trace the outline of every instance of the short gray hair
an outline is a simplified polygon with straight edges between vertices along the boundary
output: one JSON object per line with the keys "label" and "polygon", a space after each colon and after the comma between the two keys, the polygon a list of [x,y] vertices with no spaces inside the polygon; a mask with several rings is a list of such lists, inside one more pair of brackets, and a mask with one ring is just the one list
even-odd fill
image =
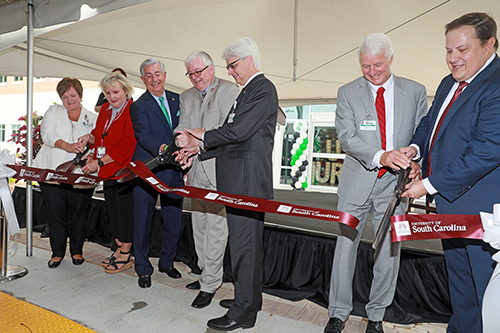
{"label": "short gray hair", "polygon": [[140,68],[140,72],[142,77],[144,77],[145,76],[144,71],[144,67],[158,63],[159,64],[161,68],[161,72],[164,73],[166,72],[165,67],[165,65],[161,61],[156,58],[148,58],[141,63]]}
{"label": "short gray hair", "polygon": [[211,57],[207,52],[203,51],[195,51],[186,57],[184,64],[186,67],[190,64],[196,59],[200,59],[205,66],[209,66],[213,64],[213,61]]}
{"label": "short gray hair", "polygon": [[100,80],[99,85],[103,93],[105,94],[105,90],[109,85],[113,85],[116,88],[118,83],[125,92],[128,99],[131,99],[134,92],[134,89],[129,79],[119,72],[111,72],[104,77]]}
{"label": "short gray hair", "polygon": [[242,59],[246,59],[248,56],[252,56],[254,65],[257,70],[260,70],[261,59],[260,55],[260,51],[255,41],[248,37],[244,37],[235,41],[228,46],[224,51],[222,55],[222,59],[226,60],[232,57],[236,57]]}
{"label": "short gray hair", "polygon": [[388,36],[383,33],[374,33],[367,36],[360,45],[358,49],[358,59],[361,53],[374,56],[384,53],[388,60],[393,56],[394,52],[391,41]]}

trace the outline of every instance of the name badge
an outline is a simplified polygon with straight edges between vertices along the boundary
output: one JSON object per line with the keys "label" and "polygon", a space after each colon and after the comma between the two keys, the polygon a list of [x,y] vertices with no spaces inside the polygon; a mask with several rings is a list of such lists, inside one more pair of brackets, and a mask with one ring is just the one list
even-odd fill
{"label": "name badge", "polygon": [[106,153],[106,148],[102,146],[98,147],[97,148],[97,155],[96,153],[97,158],[102,158]]}
{"label": "name badge", "polygon": [[376,129],[376,120],[361,120],[360,125],[360,130],[365,131],[375,131]]}
{"label": "name badge", "polygon": [[233,123],[235,114],[233,113],[235,112],[231,113],[230,113],[228,117],[228,123]]}

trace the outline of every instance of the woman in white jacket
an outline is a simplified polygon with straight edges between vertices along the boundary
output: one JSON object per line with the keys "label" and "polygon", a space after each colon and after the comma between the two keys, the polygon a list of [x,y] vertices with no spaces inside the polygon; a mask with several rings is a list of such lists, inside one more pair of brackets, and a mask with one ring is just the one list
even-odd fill
{"label": "woman in white jacket", "polygon": [[[81,82],[77,79],[66,77],[57,84],[57,91],[64,105],[52,105],[45,114],[41,126],[41,133],[43,141],[43,146],[37,155],[33,165],[40,168],[54,169],[59,165],[75,158],[76,153],[84,151],[84,144],[77,142],[79,137],[91,132],[94,128],[97,116],[84,108],[81,104],[83,89]],[[45,182],[40,184],[42,194],[47,210],[52,256],[48,263],[48,268],[55,268],[59,266],[65,254],[67,239],[69,235],[69,246],[73,264],[80,265],[84,263],[83,252],[83,244],[85,240],[85,225],[87,217],[87,210],[92,198],[93,188],[76,188],[71,185]],[[80,168],[75,172],[81,172]]]}

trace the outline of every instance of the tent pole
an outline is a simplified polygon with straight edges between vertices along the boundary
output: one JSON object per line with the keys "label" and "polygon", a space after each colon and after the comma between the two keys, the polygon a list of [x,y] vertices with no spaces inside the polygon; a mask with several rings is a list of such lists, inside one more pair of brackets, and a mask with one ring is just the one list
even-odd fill
{"label": "tent pole", "polygon": [[296,72],[297,70],[297,61],[298,63],[297,54],[297,48],[298,28],[298,0],[294,0],[294,32],[293,61],[293,82],[296,82],[297,78]]}
{"label": "tent pole", "polygon": [[[26,164],[29,168],[32,164],[33,150],[33,90],[34,40],[34,0],[28,0],[27,3],[27,79],[27,110],[26,114],[27,132],[27,147],[26,145],[27,155]],[[32,212],[33,202],[32,181],[27,181],[26,184],[26,256],[33,256],[33,227]]]}

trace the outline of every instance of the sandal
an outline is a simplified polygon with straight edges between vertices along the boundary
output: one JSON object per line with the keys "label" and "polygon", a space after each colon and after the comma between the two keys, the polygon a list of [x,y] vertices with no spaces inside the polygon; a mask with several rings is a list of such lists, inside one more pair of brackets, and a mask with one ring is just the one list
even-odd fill
{"label": "sandal", "polygon": [[[114,255],[114,251],[113,254],[106,258],[102,261],[102,265],[103,267],[107,267],[109,265],[114,261],[116,260],[116,257]],[[121,248],[121,246],[117,246],[117,248]]]}
{"label": "sandal", "polygon": [[[111,273],[112,274],[121,272],[128,269],[132,267],[133,263],[133,261],[131,251],[125,252],[120,251],[120,254],[128,254],[128,259],[125,261],[118,261],[114,260],[105,268],[105,272],[107,273]],[[110,266],[114,268],[112,269],[107,268]],[[117,264],[118,265],[122,265],[122,266],[118,268]]]}

